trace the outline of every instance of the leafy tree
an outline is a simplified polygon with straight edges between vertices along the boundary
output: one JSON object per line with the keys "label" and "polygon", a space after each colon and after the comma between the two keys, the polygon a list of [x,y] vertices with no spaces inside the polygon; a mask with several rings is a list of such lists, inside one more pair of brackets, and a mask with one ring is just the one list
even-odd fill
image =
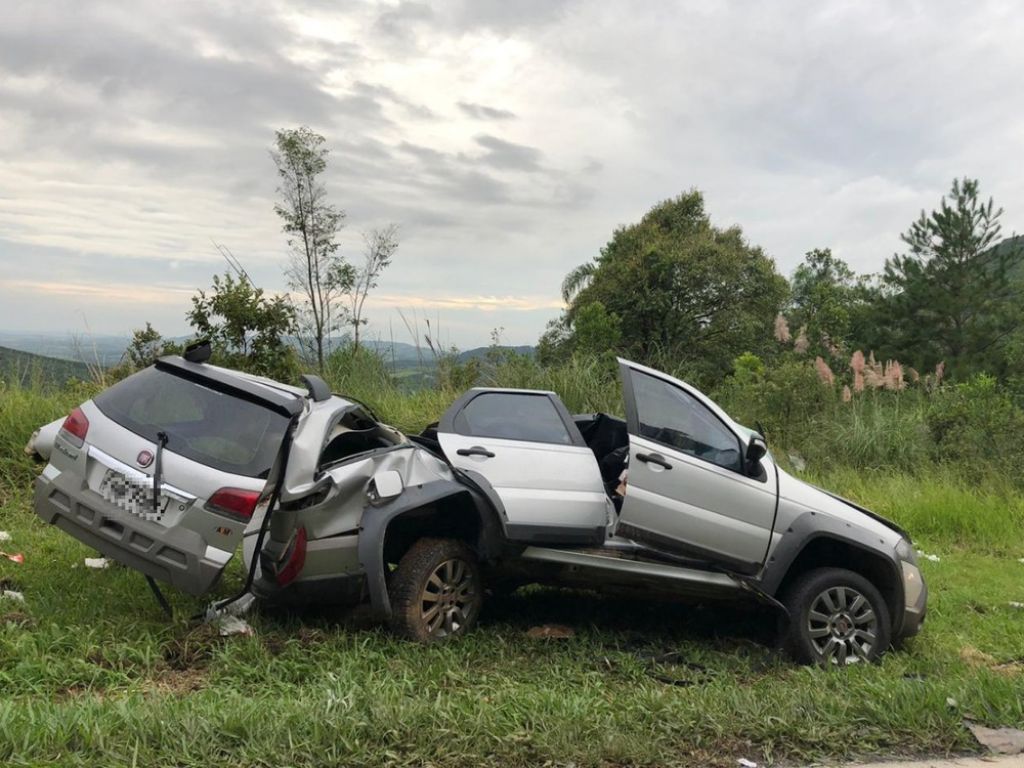
{"label": "leafy tree", "polygon": [[364,303],[371,290],[377,287],[377,282],[382,272],[389,266],[398,246],[398,227],[393,224],[381,229],[376,229],[365,235],[364,262],[362,267],[354,271],[349,295],[351,308],[349,313],[353,330],[353,347],[359,347],[360,326],[367,322],[363,314]]}
{"label": "leafy tree", "polygon": [[286,297],[278,295],[266,297],[263,290],[240,278],[236,280],[229,272],[222,277],[214,275],[212,288],[209,294],[201,290],[192,299],[193,309],[186,315],[198,338],[211,339],[216,362],[274,378],[287,380],[295,373],[296,363],[294,350],[283,338],[295,332],[295,310]]}
{"label": "leafy tree", "polygon": [[869,276],[856,276],[845,261],[833,255],[829,248],[808,251],[804,260],[794,271],[791,281],[790,307],[787,313],[792,329],[804,328],[810,345],[808,354],[829,356],[848,350],[855,344],[873,348],[871,329],[877,322],[872,313],[877,294]]}
{"label": "leafy tree", "polygon": [[893,333],[893,353],[924,370],[944,360],[953,372],[962,375],[981,370],[1000,370],[1005,364],[1005,343],[1022,324],[1021,296],[1022,284],[1015,274],[1024,262],[1024,247],[998,247],[1001,229],[999,219],[1003,211],[995,207],[991,198],[986,202],[980,200],[977,180],[954,180],[950,193],[943,197],[938,210],[922,214],[901,237],[909,250],[905,255],[894,255],[886,264],[882,281],[887,294],[883,306]]}
{"label": "leafy tree", "polygon": [[300,339],[310,356],[314,357],[319,371],[323,372],[325,355],[330,348],[331,334],[349,322],[348,310],[341,302],[343,296],[352,290],[357,272],[338,252],[337,236],[343,225],[345,212],[328,203],[322,176],[326,170],[329,150],[324,147],[325,138],[304,126],[276,132],[276,150],[271,153],[278,172],[280,201],[274,210],[282,220],[292,254],[286,272],[290,287],[301,294],[301,303],[296,317]]}
{"label": "leafy tree", "polygon": [[144,328],[133,330],[130,343],[124,354],[123,359],[134,371],[151,365],[161,356],[181,353],[182,349],[180,344],[164,339],[160,333],[147,321]]}
{"label": "leafy tree", "polygon": [[[621,335],[619,345],[622,352],[635,359],[676,369],[683,368],[705,380],[715,380],[731,370],[731,361],[745,350],[759,351],[770,340],[773,320],[786,298],[788,284],[762,250],[747,243],[738,227],[723,229],[712,226],[699,191],[694,190],[655,206],[636,224],[619,228],[594,261],[570,272],[562,288],[568,304],[563,322],[566,327],[562,347],[571,350],[579,341],[581,319],[589,337],[596,325],[611,333],[614,326]],[[586,308],[598,301],[604,310]]]}
{"label": "leafy tree", "polygon": [[597,357],[612,355],[621,343],[621,320],[617,314],[608,312],[601,301],[593,301],[580,308],[576,314],[574,324],[576,351],[585,355]]}

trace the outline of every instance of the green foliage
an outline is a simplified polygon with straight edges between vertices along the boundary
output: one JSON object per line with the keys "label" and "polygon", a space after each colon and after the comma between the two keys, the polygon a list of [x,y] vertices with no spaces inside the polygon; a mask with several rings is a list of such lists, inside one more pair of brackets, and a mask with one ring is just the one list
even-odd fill
{"label": "green foliage", "polygon": [[[771,325],[787,294],[786,280],[776,273],[774,262],[758,248],[748,244],[739,228],[719,229],[710,223],[701,193],[695,190],[654,206],[639,223],[618,229],[592,265],[584,265],[568,275],[563,290],[570,301],[566,314],[570,355],[575,347],[581,318],[592,332],[596,320],[603,333],[614,333],[613,326],[621,333],[620,352],[639,362],[689,370],[701,381],[716,380],[730,369],[732,360],[745,350],[761,351],[770,341]],[[607,319],[603,319],[591,306],[599,302]]]}
{"label": "green foliage", "polygon": [[962,378],[979,371],[1002,372],[1005,366],[1005,341],[1023,324],[1024,314],[1021,300],[1022,284],[1016,273],[1024,262],[1024,247],[998,247],[1002,209],[996,209],[990,197],[987,203],[980,201],[978,181],[966,179],[954,181],[949,196],[942,199],[939,210],[923,213],[901,237],[910,249],[906,255],[895,255],[886,263],[884,281],[887,297],[881,306],[887,316],[878,319],[891,325],[891,353],[925,370],[944,360],[953,374]]}
{"label": "green foliage", "polygon": [[870,317],[876,296],[867,278],[857,277],[845,262],[832,254],[831,249],[825,248],[808,251],[804,260],[795,270],[791,280],[790,308],[786,313],[793,329],[803,329],[809,342],[808,354],[828,357],[837,351],[851,348],[854,340],[863,345],[865,329],[875,325]]}
{"label": "green foliage", "polygon": [[133,330],[131,340],[124,356],[126,362],[132,370],[137,370],[153,364],[157,358],[166,355],[182,354],[182,346],[172,341],[163,339],[162,335],[147,321],[144,328]]}
{"label": "green foliage", "polygon": [[791,446],[810,431],[811,424],[823,414],[831,411],[836,399],[834,389],[823,386],[814,370],[806,361],[788,360],[767,369],[757,356],[746,352],[734,361],[734,373],[713,393],[719,404],[737,421],[751,427],[759,423],[764,427],[766,438],[779,445]]}
{"label": "green foliage", "polygon": [[215,276],[209,295],[201,289],[192,299],[193,309],[186,315],[198,338],[211,340],[214,351],[214,362],[286,381],[294,377],[297,367],[294,351],[282,338],[295,331],[295,312],[286,297],[278,295],[266,296],[261,288],[256,288],[245,278],[235,279],[227,272],[223,277]]}
{"label": "green foliage", "polygon": [[936,461],[986,470],[985,475],[1007,472],[1018,476],[1020,461],[1013,450],[1024,434],[1024,413],[991,375],[979,374],[968,381],[944,388],[933,398],[925,416],[934,444],[933,456]]}
{"label": "green foliage", "polygon": [[574,317],[574,340],[576,353],[586,356],[600,357],[605,356],[614,356],[614,350],[618,349],[622,339],[621,318],[613,312],[608,312],[602,302],[595,300],[579,308]]}

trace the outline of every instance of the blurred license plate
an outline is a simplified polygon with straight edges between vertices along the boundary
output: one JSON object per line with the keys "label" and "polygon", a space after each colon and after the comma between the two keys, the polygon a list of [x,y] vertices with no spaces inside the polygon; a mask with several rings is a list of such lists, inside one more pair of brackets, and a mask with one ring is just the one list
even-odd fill
{"label": "blurred license plate", "polygon": [[169,496],[161,494],[154,510],[153,501],[153,486],[152,479],[144,475],[133,477],[109,468],[105,473],[99,488],[100,495],[107,501],[122,510],[146,520],[160,521],[171,500]]}

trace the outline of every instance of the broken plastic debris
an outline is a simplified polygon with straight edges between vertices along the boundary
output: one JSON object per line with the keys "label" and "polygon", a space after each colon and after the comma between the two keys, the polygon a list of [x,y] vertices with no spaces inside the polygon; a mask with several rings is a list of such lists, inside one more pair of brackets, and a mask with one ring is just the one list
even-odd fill
{"label": "broken plastic debris", "polygon": [[18,564],[24,564],[24,555],[21,553],[8,553],[0,550],[0,556]]}
{"label": "broken plastic debris", "polygon": [[25,602],[23,593],[17,591],[11,590],[4,590],[0,593],[0,597],[12,600],[23,603]]}
{"label": "broken plastic debris", "polygon": [[1011,755],[1024,753],[1024,731],[1007,727],[994,729],[985,727],[969,721],[964,722],[980,745],[987,747],[992,753]]}
{"label": "broken plastic debris", "polygon": [[946,697],[946,703],[947,707],[952,708],[957,708],[958,704],[957,700],[952,697]]}
{"label": "broken plastic debris", "polygon": [[738,764],[744,768],[758,768],[758,763],[744,758],[739,758],[737,761]]}
{"label": "broken plastic debris", "polygon": [[6,531],[0,531],[0,542],[7,542],[11,540],[11,535]]}
{"label": "broken plastic debris", "polygon": [[239,635],[250,636],[254,635],[254,630],[246,621],[236,616],[224,614],[215,622],[218,627],[220,636],[226,636]]}
{"label": "broken plastic debris", "polygon": [[209,622],[214,621],[222,616],[242,616],[248,613],[252,608],[255,602],[255,597],[252,593],[248,593],[221,608],[218,607],[221,601],[214,601],[207,608],[205,614],[204,621]]}
{"label": "broken plastic debris", "polygon": [[1015,601],[1011,601],[1007,604],[1012,608],[1019,609],[1024,609],[1024,603]]}
{"label": "broken plastic debris", "polygon": [[940,562],[940,557],[936,555],[926,553],[918,549],[917,554],[922,558],[932,562]]}
{"label": "broken plastic debris", "polygon": [[110,565],[110,561],[106,558],[85,558],[84,563],[86,567],[94,569],[105,569]]}

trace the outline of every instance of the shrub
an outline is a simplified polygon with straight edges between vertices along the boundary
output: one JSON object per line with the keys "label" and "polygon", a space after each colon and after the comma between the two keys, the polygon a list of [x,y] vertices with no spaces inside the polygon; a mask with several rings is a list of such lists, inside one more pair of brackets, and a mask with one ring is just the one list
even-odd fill
{"label": "shrub", "polygon": [[985,374],[978,374],[967,382],[941,388],[934,395],[925,415],[925,420],[933,442],[932,457],[937,463],[952,464],[983,473],[1007,471],[1015,473],[1018,461],[1013,451],[1006,448],[1015,447],[1024,431],[1024,413],[1014,402],[1010,394],[999,385],[995,378]]}

